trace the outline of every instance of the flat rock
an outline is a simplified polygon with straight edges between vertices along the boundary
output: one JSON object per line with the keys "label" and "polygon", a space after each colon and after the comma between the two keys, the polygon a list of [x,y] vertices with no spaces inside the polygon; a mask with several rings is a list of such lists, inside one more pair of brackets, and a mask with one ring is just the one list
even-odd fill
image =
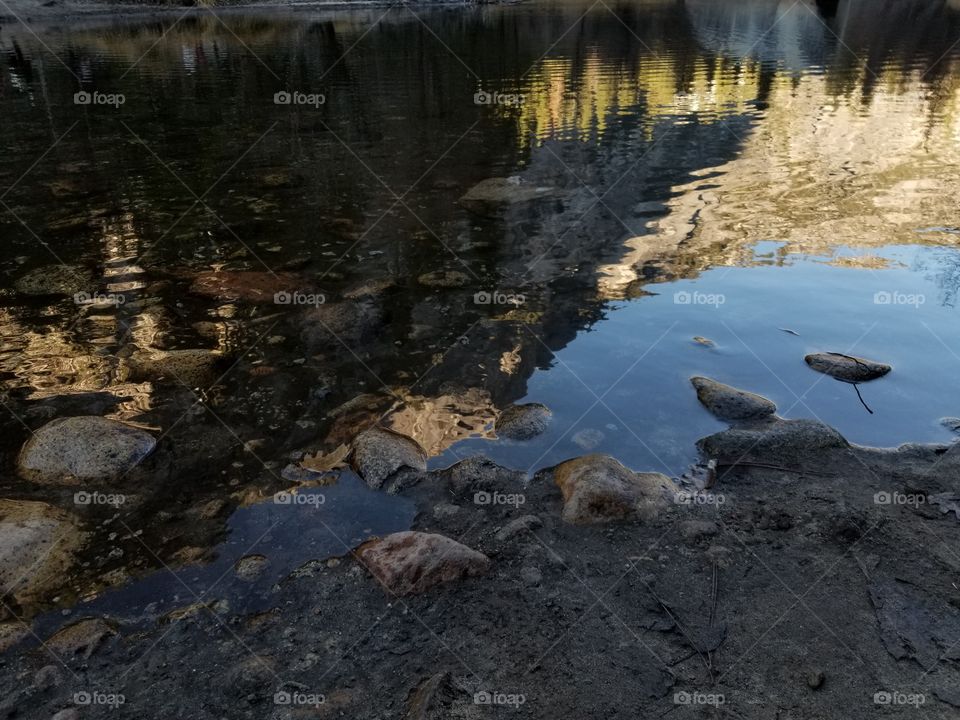
{"label": "flat rock", "polygon": [[746,428],[732,428],[700,439],[696,444],[705,457],[730,460],[752,459],[775,463],[789,463],[809,461],[815,464],[817,460],[817,451],[833,448],[846,448],[850,445],[836,430],[818,421],[809,419],[785,420],[778,418],[770,418],[765,422]]}
{"label": "flat rock", "polygon": [[545,405],[538,403],[530,403],[526,404],[514,405],[507,408],[500,414],[495,423],[495,431],[498,436],[513,440],[528,440],[544,432],[548,426],[552,413]]}
{"label": "flat rock", "polygon": [[463,272],[455,270],[440,270],[421,274],[417,279],[418,283],[426,287],[435,288],[454,288],[463,287],[469,285],[471,281],[470,276]]}
{"label": "flat rock", "polygon": [[91,480],[109,480],[119,477],[134,467],[153,451],[156,445],[156,439],[147,432],[117,421],[95,416],[78,416],[53,420],[37,430],[23,448],[18,459],[18,469],[21,476],[38,483],[60,483],[71,484]]}
{"label": "flat rock", "polygon": [[871,360],[843,354],[830,352],[805,355],[805,362],[814,370],[828,375],[844,382],[855,383],[865,382],[876,379],[885,375],[891,371],[891,366]]}
{"label": "flat rock", "polygon": [[181,383],[191,388],[206,387],[216,381],[219,375],[219,371],[225,364],[226,355],[218,351],[202,349],[185,349],[169,351],[136,351],[123,361],[121,375],[122,379],[135,382],[164,380],[176,383]]}
{"label": "flat rock", "polygon": [[116,630],[109,624],[101,618],[87,618],[62,628],[45,641],[45,645],[56,653],[66,656],[81,655],[85,658],[89,658],[106,639],[116,634]]}
{"label": "flat rock", "polygon": [[468,190],[461,198],[461,202],[470,203],[513,204],[557,195],[557,189],[550,187],[539,186],[526,182],[517,176],[503,178],[489,178],[478,183]]}
{"label": "flat rock", "polygon": [[649,518],[668,505],[668,499],[674,495],[673,485],[669,478],[659,473],[635,473],[610,456],[593,454],[563,462],[552,469],[553,478],[563,494],[564,503],[562,517],[564,521],[576,524],[598,523],[635,518]]}
{"label": "flat rock", "polygon": [[897,660],[912,659],[929,672],[942,663],[960,662],[960,646],[956,641],[960,634],[960,611],[951,605],[929,594],[918,586],[890,578],[877,580],[868,587],[879,625],[881,637],[889,654]]}
{"label": "flat rock", "polygon": [[91,293],[95,288],[95,281],[92,273],[82,266],[61,265],[46,266],[34,269],[17,280],[14,285],[17,291],[24,294],[36,296],[63,295],[72,295],[83,292]]}
{"label": "flat rock", "polygon": [[776,413],[776,405],[765,397],[730,386],[705,377],[697,376],[691,378],[691,382],[696,391],[699,400],[707,410],[719,419],[730,422],[748,422],[768,417]]}
{"label": "flat rock", "polygon": [[269,304],[276,302],[274,296],[279,293],[307,292],[302,278],[294,273],[284,272],[275,273],[263,271],[211,271],[199,273],[194,279],[190,287],[191,293],[222,300]]}
{"label": "flat rock", "polygon": [[353,452],[352,461],[354,468],[371,488],[380,488],[386,479],[402,467],[407,467],[422,471],[426,470],[427,455],[421,446],[411,438],[396,432],[379,427],[373,427],[360,434],[353,442]]}
{"label": "flat rock", "polygon": [[22,605],[40,599],[43,595],[59,586],[74,562],[74,555],[86,539],[67,513],[47,503],[0,499],[0,587]]}
{"label": "flat rock", "polygon": [[439,584],[484,574],[489,570],[491,562],[487,556],[442,535],[411,531],[392,534],[363,544],[358,550],[359,558],[375,578],[389,591],[397,595],[405,595],[421,593]]}

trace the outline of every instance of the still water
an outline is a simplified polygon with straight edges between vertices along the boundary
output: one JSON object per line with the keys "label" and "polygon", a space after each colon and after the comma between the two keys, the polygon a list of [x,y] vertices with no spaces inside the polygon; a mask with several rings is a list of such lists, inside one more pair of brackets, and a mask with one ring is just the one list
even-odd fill
{"label": "still water", "polygon": [[[298,449],[331,450],[377,419],[421,441],[436,468],[477,453],[530,472],[587,451],[610,453],[635,469],[679,474],[696,458],[694,441],[723,426],[700,408],[687,378],[699,373],[769,396],[785,417],[818,417],[860,444],[950,440],[940,417],[959,415],[960,328],[956,305],[960,279],[960,142],[959,5],[906,0],[879,16],[870,3],[534,1],[517,5],[175,15],[148,22],[85,22],[30,32],[15,23],[0,29],[0,238],[0,373],[4,386],[4,497],[47,501],[76,514],[95,540],[48,606],[90,596],[160,568],[231,555],[253,508],[287,485],[282,472]],[[32,486],[16,478],[15,455],[31,430],[60,415],[113,417],[154,431],[173,470],[121,513],[131,532],[115,541],[105,513],[72,505],[72,489]],[[893,364],[892,374],[860,388],[871,415],[848,386],[808,370],[802,356],[815,350],[851,353]],[[355,540],[409,524],[410,508],[368,498],[346,477],[347,516],[325,509]],[[222,361],[213,373],[173,383],[170,374],[130,372],[131,356],[185,349],[213,350]],[[526,444],[494,439],[490,422],[509,403],[536,401],[554,410],[549,431]],[[312,521],[303,512],[287,516],[287,533],[258,537],[256,550],[287,568],[305,559],[289,540]],[[67,265],[72,274],[56,295],[27,293],[21,280],[38,267]],[[214,501],[226,504],[220,513],[189,513]]]}

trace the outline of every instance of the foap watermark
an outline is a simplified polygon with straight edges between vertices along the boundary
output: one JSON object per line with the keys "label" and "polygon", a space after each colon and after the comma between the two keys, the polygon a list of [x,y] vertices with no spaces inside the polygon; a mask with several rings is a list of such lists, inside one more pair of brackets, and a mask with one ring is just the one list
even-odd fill
{"label": "foap watermark", "polygon": [[325,504],[325,496],[320,493],[301,493],[286,491],[281,491],[274,494],[273,499],[274,504],[283,505],[308,505],[319,506]]}
{"label": "foap watermark", "polygon": [[524,494],[514,493],[507,493],[480,491],[474,494],[474,503],[478,505],[506,505],[518,507],[526,503]]}
{"label": "foap watermark", "polygon": [[686,505],[690,506],[701,505],[714,505],[719,506],[725,504],[725,496],[722,494],[716,494],[683,490],[679,490],[674,496],[674,503],[680,505]]}
{"label": "foap watermark", "polygon": [[125,695],[117,693],[106,693],[94,690],[92,691],[81,691],[74,693],[73,698],[74,704],[81,706],[99,705],[103,706],[107,706],[114,709],[125,703]]}
{"label": "foap watermark", "polygon": [[679,291],[674,293],[673,300],[674,304],[681,305],[706,305],[716,307],[725,304],[726,300],[725,295],[717,293],[704,293],[697,291],[692,292],[686,291]]}
{"label": "foap watermark", "polygon": [[880,691],[875,693],[873,697],[874,704],[881,705],[904,705],[918,707],[925,703],[925,695],[921,693],[906,693],[896,690],[891,691]]}
{"label": "foap watermark", "polygon": [[293,291],[281,291],[274,294],[274,303],[280,305],[321,305],[325,303],[325,295],[317,293],[307,293],[297,290]]}
{"label": "foap watermark", "polygon": [[74,494],[74,503],[79,506],[102,505],[117,507],[123,505],[126,501],[126,496],[122,494],[104,493],[96,491],[80,491]]}
{"label": "foap watermark", "polygon": [[510,93],[491,92],[480,89],[474,95],[474,101],[475,105],[486,105],[517,106],[523,105],[526,101],[526,97],[524,94]]}
{"label": "foap watermark", "polygon": [[481,691],[474,694],[474,704],[479,705],[497,705],[518,707],[526,702],[526,695],[518,693],[509,693],[485,691]]}
{"label": "foap watermark", "polygon": [[514,293],[506,293],[495,290],[493,291],[482,291],[475,293],[473,298],[474,304],[481,305],[509,305],[518,306],[524,304],[526,301],[524,294]]}
{"label": "foap watermark", "polygon": [[117,293],[107,293],[95,292],[91,293],[85,292],[79,292],[74,294],[74,303],[80,306],[116,306],[123,305],[126,301],[125,295]]}
{"label": "foap watermark", "polygon": [[719,706],[725,704],[725,696],[721,693],[709,693],[680,691],[674,694],[673,699],[674,704],[679,705],[708,705]]}
{"label": "foap watermark", "polygon": [[896,491],[891,492],[881,491],[874,494],[874,503],[878,505],[897,505],[918,506],[926,503],[926,496],[919,493],[904,493]]}
{"label": "foap watermark", "polygon": [[287,105],[310,106],[316,108],[326,103],[326,98],[324,94],[320,93],[306,93],[299,91],[279,91],[274,94],[273,100],[275,105]]}
{"label": "foap watermark", "polygon": [[318,706],[323,705],[326,701],[325,695],[318,693],[310,693],[299,691],[289,691],[283,690],[275,693],[273,697],[273,701],[275,705],[298,706]]}
{"label": "foap watermark", "polygon": [[125,103],[125,96],[120,93],[105,93],[98,91],[87,91],[83,90],[75,93],[73,99],[75,105],[94,105],[98,106],[102,105],[111,106],[117,108]]}
{"label": "foap watermark", "polygon": [[924,305],[926,300],[925,295],[917,293],[905,293],[897,291],[879,291],[874,294],[873,299],[874,304],[879,305],[904,305],[918,308],[922,305]]}

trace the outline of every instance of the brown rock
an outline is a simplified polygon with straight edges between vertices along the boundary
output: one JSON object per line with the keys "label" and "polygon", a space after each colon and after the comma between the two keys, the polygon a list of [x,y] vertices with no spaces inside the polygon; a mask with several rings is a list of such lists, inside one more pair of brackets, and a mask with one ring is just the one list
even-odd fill
{"label": "brown rock", "polygon": [[216,272],[211,271],[198,274],[189,288],[192,293],[217,299],[269,304],[274,303],[274,295],[283,292],[305,291],[303,278],[295,274],[286,272],[275,273],[262,271],[224,271]]}
{"label": "brown rock", "polygon": [[101,618],[87,618],[59,630],[45,642],[46,646],[58,654],[69,656],[81,654],[88,659],[106,638],[116,635],[116,630]]}
{"label": "brown rock", "polygon": [[468,577],[481,575],[489,571],[490,561],[487,556],[441,535],[412,531],[393,533],[383,538],[364,543],[358,550],[359,558],[371,573],[390,593],[404,595],[421,593],[436,585]]}
{"label": "brown rock", "polygon": [[638,517],[651,518],[658,510],[667,506],[669,497],[673,496],[672,483],[666,476],[658,473],[634,473],[613,458],[605,455],[592,454],[564,462],[553,469],[553,476],[563,495],[564,503],[562,518],[567,522],[577,524],[597,523]]}

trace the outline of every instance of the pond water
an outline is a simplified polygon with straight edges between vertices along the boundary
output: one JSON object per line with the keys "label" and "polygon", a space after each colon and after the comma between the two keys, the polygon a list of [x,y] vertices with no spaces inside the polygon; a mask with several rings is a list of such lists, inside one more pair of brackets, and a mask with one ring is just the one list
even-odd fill
{"label": "pond water", "polygon": [[[301,448],[330,451],[376,420],[421,441],[437,468],[477,452],[528,472],[589,451],[609,453],[635,469],[679,474],[696,459],[695,439],[724,427],[697,404],[688,377],[701,374],[768,396],[786,417],[818,417],[860,444],[950,440],[939,418],[959,414],[960,326],[957,321],[960,161],[960,6],[905,0],[878,14],[870,3],[536,1],[506,6],[191,13],[141,21],[88,21],[29,30],[17,22],[0,27],[0,238],[0,373],[4,386],[4,497],[47,501],[75,514],[96,540],[60,590],[40,605],[66,604],[165,566],[189,568],[199,549],[213,549],[215,572],[234,563],[248,507],[288,485],[282,470]],[[32,485],[16,477],[16,457],[30,430],[56,417],[87,414],[116,418],[155,432],[169,472],[119,513],[132,531],[115,540],[106,512],[72,504],[73,489]],[[802,357],[817,350],[850,353],[893,364],[891,375],[858,388],[870,413],[852,387],[809,370]],[[526,444],[495,439],[490,426],[499,409],[516,402],[543,402],[555,413],[547,433]],[[352,542],[409,524],[411,509],[354,493],[350,518],[339,517]],[[217,370],[187,375],[135,367],[134,358],[186,349],[216,351]],[[255,549],[285,569],[306,558],[270,533]],[[70,273],[53,294],[40,294],[23,279],[50,278],[66,265]],[[292,535],[313,521],[294,508],[285,526]],[[226,504],[221,513],[190,513],[214,500]],[[325,545],[307,555],[343,554]]]}

